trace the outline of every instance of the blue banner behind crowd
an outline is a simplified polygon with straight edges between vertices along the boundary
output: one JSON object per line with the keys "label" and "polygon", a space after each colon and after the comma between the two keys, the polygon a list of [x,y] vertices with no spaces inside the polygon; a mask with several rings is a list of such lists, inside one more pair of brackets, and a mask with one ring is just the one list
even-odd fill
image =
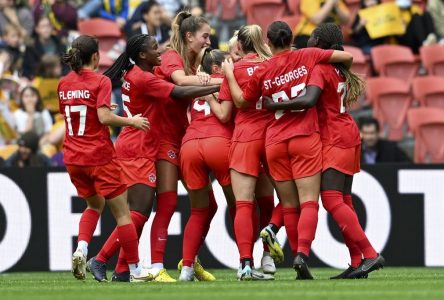
{"label": "blue banner behind crowd", "polygon": [[[389,266],[444,266],[444,165],[398,165],[386,164],[366,167],[355,178],[353,188],[355,204],[361,221],[369,238],[377,250],[384,255]],[[50,169],[30,168],[28,169],[0,169],[0,272],[9,271],[43,271],[70,270],[71,253],[75,247],[79,218],[86,204],[79,198],[64,169]],[[238,252],[232,236],[232,230],[223,194],[219,185],[215,181],[213,185],[219,208],[211,227],[210,232],[199,255],[204,265],[209,268],[238,267]],[[312,248],[311,265],[346,268],[348,260],[348,253],[336,225],[321,206],[316,238]],[[182,234],[190,212],[189,204],[185,189],[180,186],[178,206],[170,224],[165,263],[168,268],[174,268],[182,255]],[[96,254],[116,224],[107,209],[99,223],[89,250],[90,255]],[[152,216],[144,229],[139,247],[141,258],[146,265],[150,264],[149,230],[152,220]],[[278,236],[285,249],[286,258],[283,266],[290,267],[292,260],[292,256],[286,238],[286,230],[282,229]],[[257,241],[254,252],[255,261],[259,262],[262,254],[261,242]]]}

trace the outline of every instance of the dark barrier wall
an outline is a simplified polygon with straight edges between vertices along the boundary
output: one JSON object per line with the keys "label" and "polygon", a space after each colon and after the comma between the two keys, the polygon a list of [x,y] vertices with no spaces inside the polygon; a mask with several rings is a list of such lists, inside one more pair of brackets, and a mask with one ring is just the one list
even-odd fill
{"label": "dark barrier wall", "polygon": [[[353,192],[355,203],[361,222],[374,246],[386,257],[387,264],[393,266],[444,266],[444,166],[412,166],[388,165],[368,166],[355,177]],[[69,270],[71,255],[75,247],[80,215],[85,206],[84,201],[78,198],[66,172],[62,169],[34,169],[0,169],[0,271],[30,271]],[[219,209],[213,221],[210,232],[200,253],[200,257],[205,266],[213,268],[224,267],[238,267],[238,252],[232,237],[232,230],[221,188],[217,183],[213,183]],[[318,266],[347,267],[348,254],[336,225],[321,207],[316,239],[313,245],[311,264]],[[189,215],[189,203],[184,189],[180,186],[178,206],[170,225],[165,265],[169,268],[174,268],[181,257],[182,235],[184,227]],[[115,225],[108,209],[100,221],[89,251],[90,256],[96,254]],[[139,247],[141,259],[149,266],[149,230],[152,220],[152,216],[144,229]],[[285,230],[283,228],[278,236],[285,249],[285,266],[291,266],[292,258],[286,238]],[[262,247],[259,240],[255,246],[255,259],[258,263],[262,254]]]}

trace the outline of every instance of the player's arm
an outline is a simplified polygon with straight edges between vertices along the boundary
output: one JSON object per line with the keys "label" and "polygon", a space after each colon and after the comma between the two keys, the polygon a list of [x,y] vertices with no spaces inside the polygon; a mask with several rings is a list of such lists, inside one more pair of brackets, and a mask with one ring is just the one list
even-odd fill
{"label": "player's arm", "polygon": [[220,87],[220,85],[203,86],[184,86],[176,85],[173,89],[170,95],[172,98],[179,99],[184,99],[195,98],[205,96],[219,91]]}
{"label": "player's arm", "polygon": [[207,74],[206,73],[200,72],[196,75],[186,75],[184,70],[176,70],[171,74],[171,78],[173,82],[177,85],[182,86],[188,86],[192,85],[196,86],[207,85],[219,85],[221,84],[223,79],[219,78],[212,78]]}
{"label": "player's arm", "polygon": [[227,59],[223,64],[223,70],[228,83],[232,99],[234,103],[237,108],[245,108],[251,105],[250,104],[250,103],[244,99],[243,94],[243,92],[239,86],[235,78],[234,73],[234,65],[231,59]]}
{"label": "player's arm", "polygon": [[352,66],[353,60],[353,55],[350,53],[344,51],[334,50],[328,62],[331,63],[341,63],[348,69]]}
{"label": "player's arm", "polygon": [[221,123],[226,123],[230,121],[231,120],[233,103],[232,101],[223,101],[219,102],[217,96],[213,94],[205,97],[205,99],[209,105],[214,115],[218,118]]}
{"label": "player's arm", "polygon": [[109,107],[105,106],[100,106],[97,110],[98,117],[101,124],[108,126],[121,127],[126,126],[130,126],[139,129],[144,130],[144,131],[150,128],[150,125],[147,118],[141,116],[141,114],[138,114],[132,117],[127,118],[118,116],[114,114]]}
{"label": "player's arm", "polygon": [[322,89],[317,86],[313,85],[307,87],[305,95],[299,97],[293,98],[288,101],[280,102],[274,102],[271,97],[265,96],[263,98],[266,109],[271,110],[287,110],[285,109],[300,110],[310,108],[316,105],[317,101],[322,93]]}

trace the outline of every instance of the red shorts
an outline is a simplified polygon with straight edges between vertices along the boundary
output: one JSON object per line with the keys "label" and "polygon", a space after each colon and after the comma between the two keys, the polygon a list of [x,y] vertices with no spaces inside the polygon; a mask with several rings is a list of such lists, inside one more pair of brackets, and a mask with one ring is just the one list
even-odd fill
{"label": "red shorts", "polygon": [[166,142],[162,142],[161,140],[159,147],[158,155],[157,156],[157,160],[165,160],[179,167],[180,163],[179,156],[179,147],[173,144]]}
{"label": "red shorts", "polygon": [[76,188],[79,196],[83,198],[88,198],[97,195],[103,196],[106,199],[112,199],[122,194],[127,190],[127,186],[124,184],[122,176],[122,169],[120,165],[116,160],[112,160],[107,164],[99,166],[88,166],[66,165],[67,170],[70,176],[72,182]]}
{"label": "red shorts", "polygon": [[230,160],[230,168],[240,173],[246,174],[251,176],[258,177],[259,173],[264,169],[267,170],[267,165],[265,153],[265,139],[260,139],[247,142],[232,142],[229,158]]}
{"label": "red shorts", "polygon": [[341,148],[331,145],[324,145],[322,151],[323,162],[322,165],[322,171],[326,171],[328,168],[332,168],[341,172],[348,175],[352,175],[358,173],[360,170],[360,162],[361,146],[359,145],[349,148]]}
{"label": "red shorts", "polygon": [[136,184],[143,184],[155,188],[156,186],[156,171],[155,162],[147,158],[134,158],[136,159],[124,160],[118,160],[122,168],[122,177],[128,188]]}
{"label": "red shorts", "polygon": [[195,190],[203,188],[209,184],[209,173],[211,170],[221,186],[226,186],[231,184],[231,181],[229,171],[229,154],[231,141],[229,139],[221,137],[209,137],[209,138],[189,140],[182,145],[180,155],[181,170],[184,181],[190,190]]}
{"label": "red shorts", "polygon": [[295,137],[280,143],[270,145],[266,147],[267,160],[272,178],[277,181],[285,181],[307,177],[314,175],[322,170],[322,146],[319,133],[313,133],[312,135],[306,136],[297,136]]}

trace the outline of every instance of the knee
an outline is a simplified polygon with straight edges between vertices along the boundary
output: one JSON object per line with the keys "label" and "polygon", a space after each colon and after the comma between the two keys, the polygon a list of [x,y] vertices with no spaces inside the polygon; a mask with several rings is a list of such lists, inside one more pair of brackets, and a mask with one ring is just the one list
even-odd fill
{"label": "knee", "polygon": [[322,192],[321,191],[321,196],[322,204],[326,211],[330,213],[331,214],[342,204],[343,204],[342,194],[340,192],[332,191],[326,191]]}

